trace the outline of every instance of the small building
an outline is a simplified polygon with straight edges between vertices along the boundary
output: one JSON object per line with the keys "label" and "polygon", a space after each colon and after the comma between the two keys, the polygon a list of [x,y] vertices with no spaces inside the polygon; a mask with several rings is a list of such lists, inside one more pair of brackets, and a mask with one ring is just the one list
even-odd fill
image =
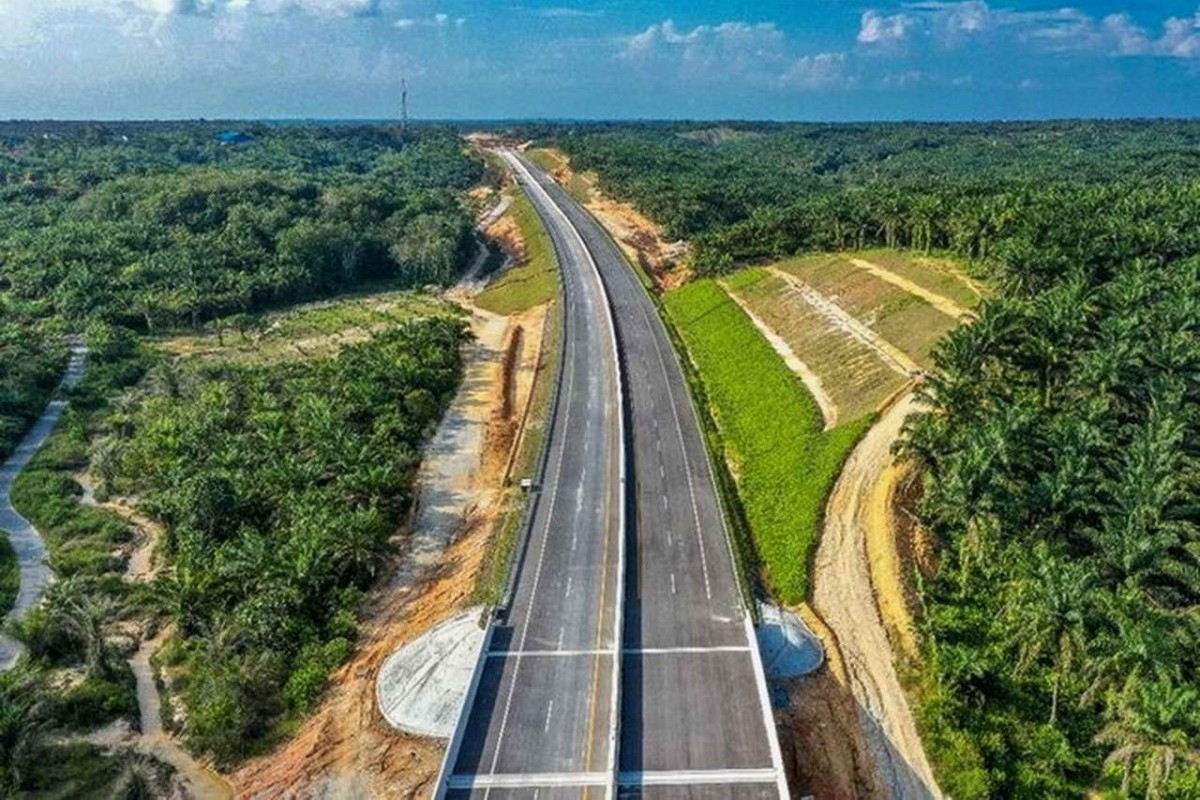
{"label": "small building", "polygon": [[248,134],[238,131],[224,131],[218,133],[216,136],[217,141],[222,145],[235,145],[249,143],[254,139]]}

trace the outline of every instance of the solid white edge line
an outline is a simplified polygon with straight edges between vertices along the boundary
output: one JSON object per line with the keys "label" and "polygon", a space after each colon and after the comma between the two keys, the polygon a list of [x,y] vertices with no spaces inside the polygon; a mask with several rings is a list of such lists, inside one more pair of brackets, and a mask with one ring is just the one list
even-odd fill
{"label": "solid white edge line", "polygon": [[762,660],[756,633],[748,615],[743,618],[747,636],[750,641],[750,650],[761,707],[777,783],[780,800],[790,800],[790,794],[783,765],[782,753],[778,738],[778,734],[765,677],[765,670]]}
{"label": "solid white edge line", "polygon": [[[688,400],[693,412],[693,420],[702,444],[710,484],[717,500],[721,524],[734,573],[735,582],[739,587],[738,595],[745,614],[744,622],[754,663],[762,713],[777,778],[779,800],[790,799],[774,715],[765,681],[765,673],[754,628],[748,616],[751,609],[744,608],[744,593],[741,589],[741,577],[737,572],[737,559],[729,529],[724,499],[717,485],[712,460],[715,456],[709,450],[700,421],[696,400],[687,384],[687,376],[681,361],[682,356],[672,343],[664,321],[660,318],[659,323],[668,342],[674,359],[682,374]],[[634,268],[622,250],[616,245],[611,233],[597,220],[596,225],[605,233],[632,273]],[[637,276],[631,274],[634,284],[641,289],[650,303],[655,309],[656,316],[660,313],[648,289]]]}
{"label": "solid white edge line", "polygon": [[555,211],[571,232],[588,260],[600,289],[608,321],[617,393],[617,435],[619,480],[618,503],[618,538],[617,591],[614,626],[613,661],[610,714],[609,751],[609,780],[606,789],[607,800],[615,800],[618,763],[617,753],[620,733],[621,673],[621,650],[623,642],[626,557],[626,467],[624,417],[624,396],[623,377],[614,315],[608,291],[594,257],[579,232],[566,214],[530,172],[518,156],[510,153],[506,159],[511,164],[515,164]]}
{"label": "solid white edge line", "polygon": [[[617,773],[618,785],[629,787],[648,786],[728,785],[774,783],[777,772],[771,768],[725,769],[703,770],[630,771]],[[608,778],[605,772],[577,773],[509,773],[474,775],[454,775],[449,781],[450,788],[459,790],[503,788],[566,787],[581,787],[602,785]]]}

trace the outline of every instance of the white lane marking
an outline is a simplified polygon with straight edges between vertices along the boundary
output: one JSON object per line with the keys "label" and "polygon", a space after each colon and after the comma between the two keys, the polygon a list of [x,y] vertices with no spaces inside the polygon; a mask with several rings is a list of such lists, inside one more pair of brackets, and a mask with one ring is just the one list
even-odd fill
{"label": "white lane marking", "polygon": [[578,657],[602,655],[612,655],[611,649],[558,649],[556,650],[535,650],[515,651],[493,650],[487,654],[487,658],[508,658],[541,657]]}
{"label": "white lane marking", "polygon": [[[612,649],[556,649],[554,650],[533,650],[513,651],[495,650],[488,653],[486,657],[490,659],[557,658],[588,657],[603,655],[612,655]],[[688,646],[653,648],[623,648],[621,652],[625,655],[659,655],[748,652],[750,648],[744,645],[713,645],[709,646]]]}
{"label": "white lane marking", "polygon": [[554,700],[551,699],[548,706],[545,718],[544,727],[544,733],[548,732],[552,717],[554,704]]}
{"label": "white lane marking", "polygon": [[609,775],[603,772],[579,773],[515,773],[480,775],[458,774],[451,776],[448,780],[448,787],[452,789],[497,788],[532,788],[536,786],[549,787],[567,787],[604,786],[608,781]]}
{"label": "white lane marking", "polygon": [[565,626],[561,627],[556,646],[556,649],[560,650],[563,648],[563,644],[565,636]]}
{"label": "white lane marking", "polygon": [[[590,263],[607,323],[613,370],[615,374],[617,407],[616,452],[618,461],[619,499],[617,507],[618,521],[617,531],[618,547],[614,619],[613,651],[617,652],[623,639],[624,614],[625,544],[626,524],[624,511],[627,494],[626,480],[627,474],[625,450],[622,444],[624,440],[624,416],[622,404],[624,400],[623,376],[613,308],[599,268],[579,231],[564,211],[518,157],[510,151],[502,151],[503,157],[535,187],[547,205],[554,210],[574,237],[578,252]],[[610,713],[607,780],[604,785],[607,800],[612,800],[616,794],[615,776],[617,771],[618,728],[620,713],[621,659],[614,657],[611,674]],[[595,303],[593,295],[585,293],[585,299],[589,308]],[[598,672],[594,672],[592,683],[594,690]],[[611,406],[605,406],[605,416],[607,420]],[[607,553],[608,538],[606,530],[605,548]],[[604,575],[607,579],[607,561]],[[600,608],[602,620],[604,609]]]}
{"label": "white lane marking", "polygon": [[[547,513],[542,531],[542,538],[530,596],[529,609],[534,608],[549,537],[549,529],[558,497],[558,488],[565,459],[564,439],[560,439],[559,451],[554,480],[551,485]],[[490,767],[490,772],[495,773],[502,747],[522,661],[517,659],[507,696]],[[523,649],[527,639],[531,614],[527,612],[522,624],[522,630],[518,645],[518,649]],[[567,390],[565,397],[570,398],[574,390],[576,368],[569,371]],[[568,399],[563,420],[563,431],[569,431],[572,405]],[[574,365],[576,348],[575,342],[576,336],[569,337],[571,359],[567,362]]]}
{"label": "white lane marking", "polygon": [[676,594],[676,576],[673,571],[670,576],[671,593],[674,595]]}
{"label": "white lane marking", "polygon": [[568,575],[565,596],[569,598],[571,596],[573,575]]}
{"label": "white lane marking", "polygon": [[714,645],[710,646],[688,646],[653,648],[645,648],[627,649],[622,652],[628,655],[664,655],[687,654],[720,653],[741,653],[750,651],[750,647],[743,645]]}
{"label": "white lane marking", "polygon": [[772,768],[755,769],[685,770],[673,771],[621,772],[618,776],[618,783],[625,786],[670,785],[736,784],[751,783],[774,783],[777,778],[776,770]]}
{"label": "white lane marking", "polygon": [[668,498],[665,493],[662,497],[662,502],[664,510],[669,508],[669,503]]}
{"label": "white lane marking", "polygon": [[[704,544],[693,477],[674,394],[666,363],[655,331],[652,325],[644,303],[639,305],[656,352],[662,374],[666,377],[665,381],[680,448],[686,474],[693,513],[696,536],[700,552],[702,569],[704,579],[706,598],[711,601],[712,595],[706,552]],[[660,449],[660,444],[656,439],[656,449]]]}
{"label": "white lane marking", "polygon": [[659,466],[660,479],[665,479],[665,469],[664,465],[660,461]]}
{"label": "white lane marking", "polygon": [[668,528],[666,532],[667,539],[669,547],[673,545],[673,539],[672,534],[670,529]]}
{"label": "white lane marking", "polygon": [[[777,780],[776,770],[771,768],[754,769],[736,769],[623,772],[618,774],[618,782],[623,786],[686,785],[719,785],[772,783]],[[602,785],[607,782],[608,774],[599,772],[578,772],[574,773],[514,773],[479,775],[456,774],[450,777],[448,783],[450,789],[497,788],[574,787]]]}

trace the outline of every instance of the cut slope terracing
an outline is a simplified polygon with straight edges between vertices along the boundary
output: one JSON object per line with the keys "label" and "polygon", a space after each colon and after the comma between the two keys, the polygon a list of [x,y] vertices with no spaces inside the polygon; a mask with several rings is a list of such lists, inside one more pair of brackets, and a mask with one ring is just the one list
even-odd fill
{"label": "cut slope terracing", "polygon": [[[911,392],[939,339],[970,316],[981,294],[949,264],[905,254],[872,252],[812,256],[741,271],[719,282],[700,281],[667,295],[665,306],[685,342],[721,434],[742,505],[770,586],[783,599],[806,593],[819,615],[812,621],[830,655],[830,669],[790,682],[790,706],[781,716],[799,792],[824,796],[938,796],[894,664],[894,650],[912,653],[913,625],[904,605],[905,575],[899,574],[894,509],[874,507],[896,493],[885,483],[898,479],[890,449],[915,403]],[[825,418],[825,431],[797,435],[783,422],[806,415],[805,401],[789,411],[788,391],[766,379],[777,367],[789,372],[800,395],[812,396]],[[819,452],[848,459],[831,494]],[[824,514],[814,526],[798,487],[818,488],[817,506]],[[769,429],[772,448],[754,447],[748,432]],[[795,558],[818,542],[807,572]],[[760,411],[768,401],[775,406],[770,413],[735,414],[736,409]],[[762,514],[783,499],[789,513]],[[855,445],[878,411],[881,420]],[[736,389],[741,399],[735,404],[726,396]]]}

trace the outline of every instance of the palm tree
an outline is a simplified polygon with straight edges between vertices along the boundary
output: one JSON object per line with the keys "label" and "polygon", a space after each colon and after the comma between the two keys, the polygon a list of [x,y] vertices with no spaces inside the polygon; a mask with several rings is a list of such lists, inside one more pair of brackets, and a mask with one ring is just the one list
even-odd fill
{"label": "palm tree", "polygon": [[109,626],[116,615],[117,605],[115,601],[80,578],[69,578],[53,585],[45,600],[47,612],[52,620],[83,649],[86,670],[89,677],[103,677],[110,673],[110,652],[106,638]]}
{"label": "palm tree", "polygon": [[1064,676],[1080,661],[1085,660],[1089,649],[1088,638],[1097,601],[1096,577],[1091,569],[1053,554],[1045,543],[1038,543],[1031,556],[1031,563],[1025,566],[1026,575],[1018,581],[1009,598],[1007,613],[1011,641],[1017,652],[1016,672],[1023,672],[1039,661],[1048,660],[1051,671],[1051,703],[1049,722],[1053,725],[1057,720],[1059,696]]}
{"label": "palm tree", "polygon": [[1122,694],[1116,706],[1116,716],[1096,737],[1097,742],[1114,747],[1106,761],[1123,765],[1122,791],[1128,795],[1136,767],[1143,767],[1146,777],[1146,798],[1157,798],[1170,779],[1173,768],[1181,761],[1200,765],[1200,689],[1180,684],[1163,675],[1153,679],[1133,681]]}

